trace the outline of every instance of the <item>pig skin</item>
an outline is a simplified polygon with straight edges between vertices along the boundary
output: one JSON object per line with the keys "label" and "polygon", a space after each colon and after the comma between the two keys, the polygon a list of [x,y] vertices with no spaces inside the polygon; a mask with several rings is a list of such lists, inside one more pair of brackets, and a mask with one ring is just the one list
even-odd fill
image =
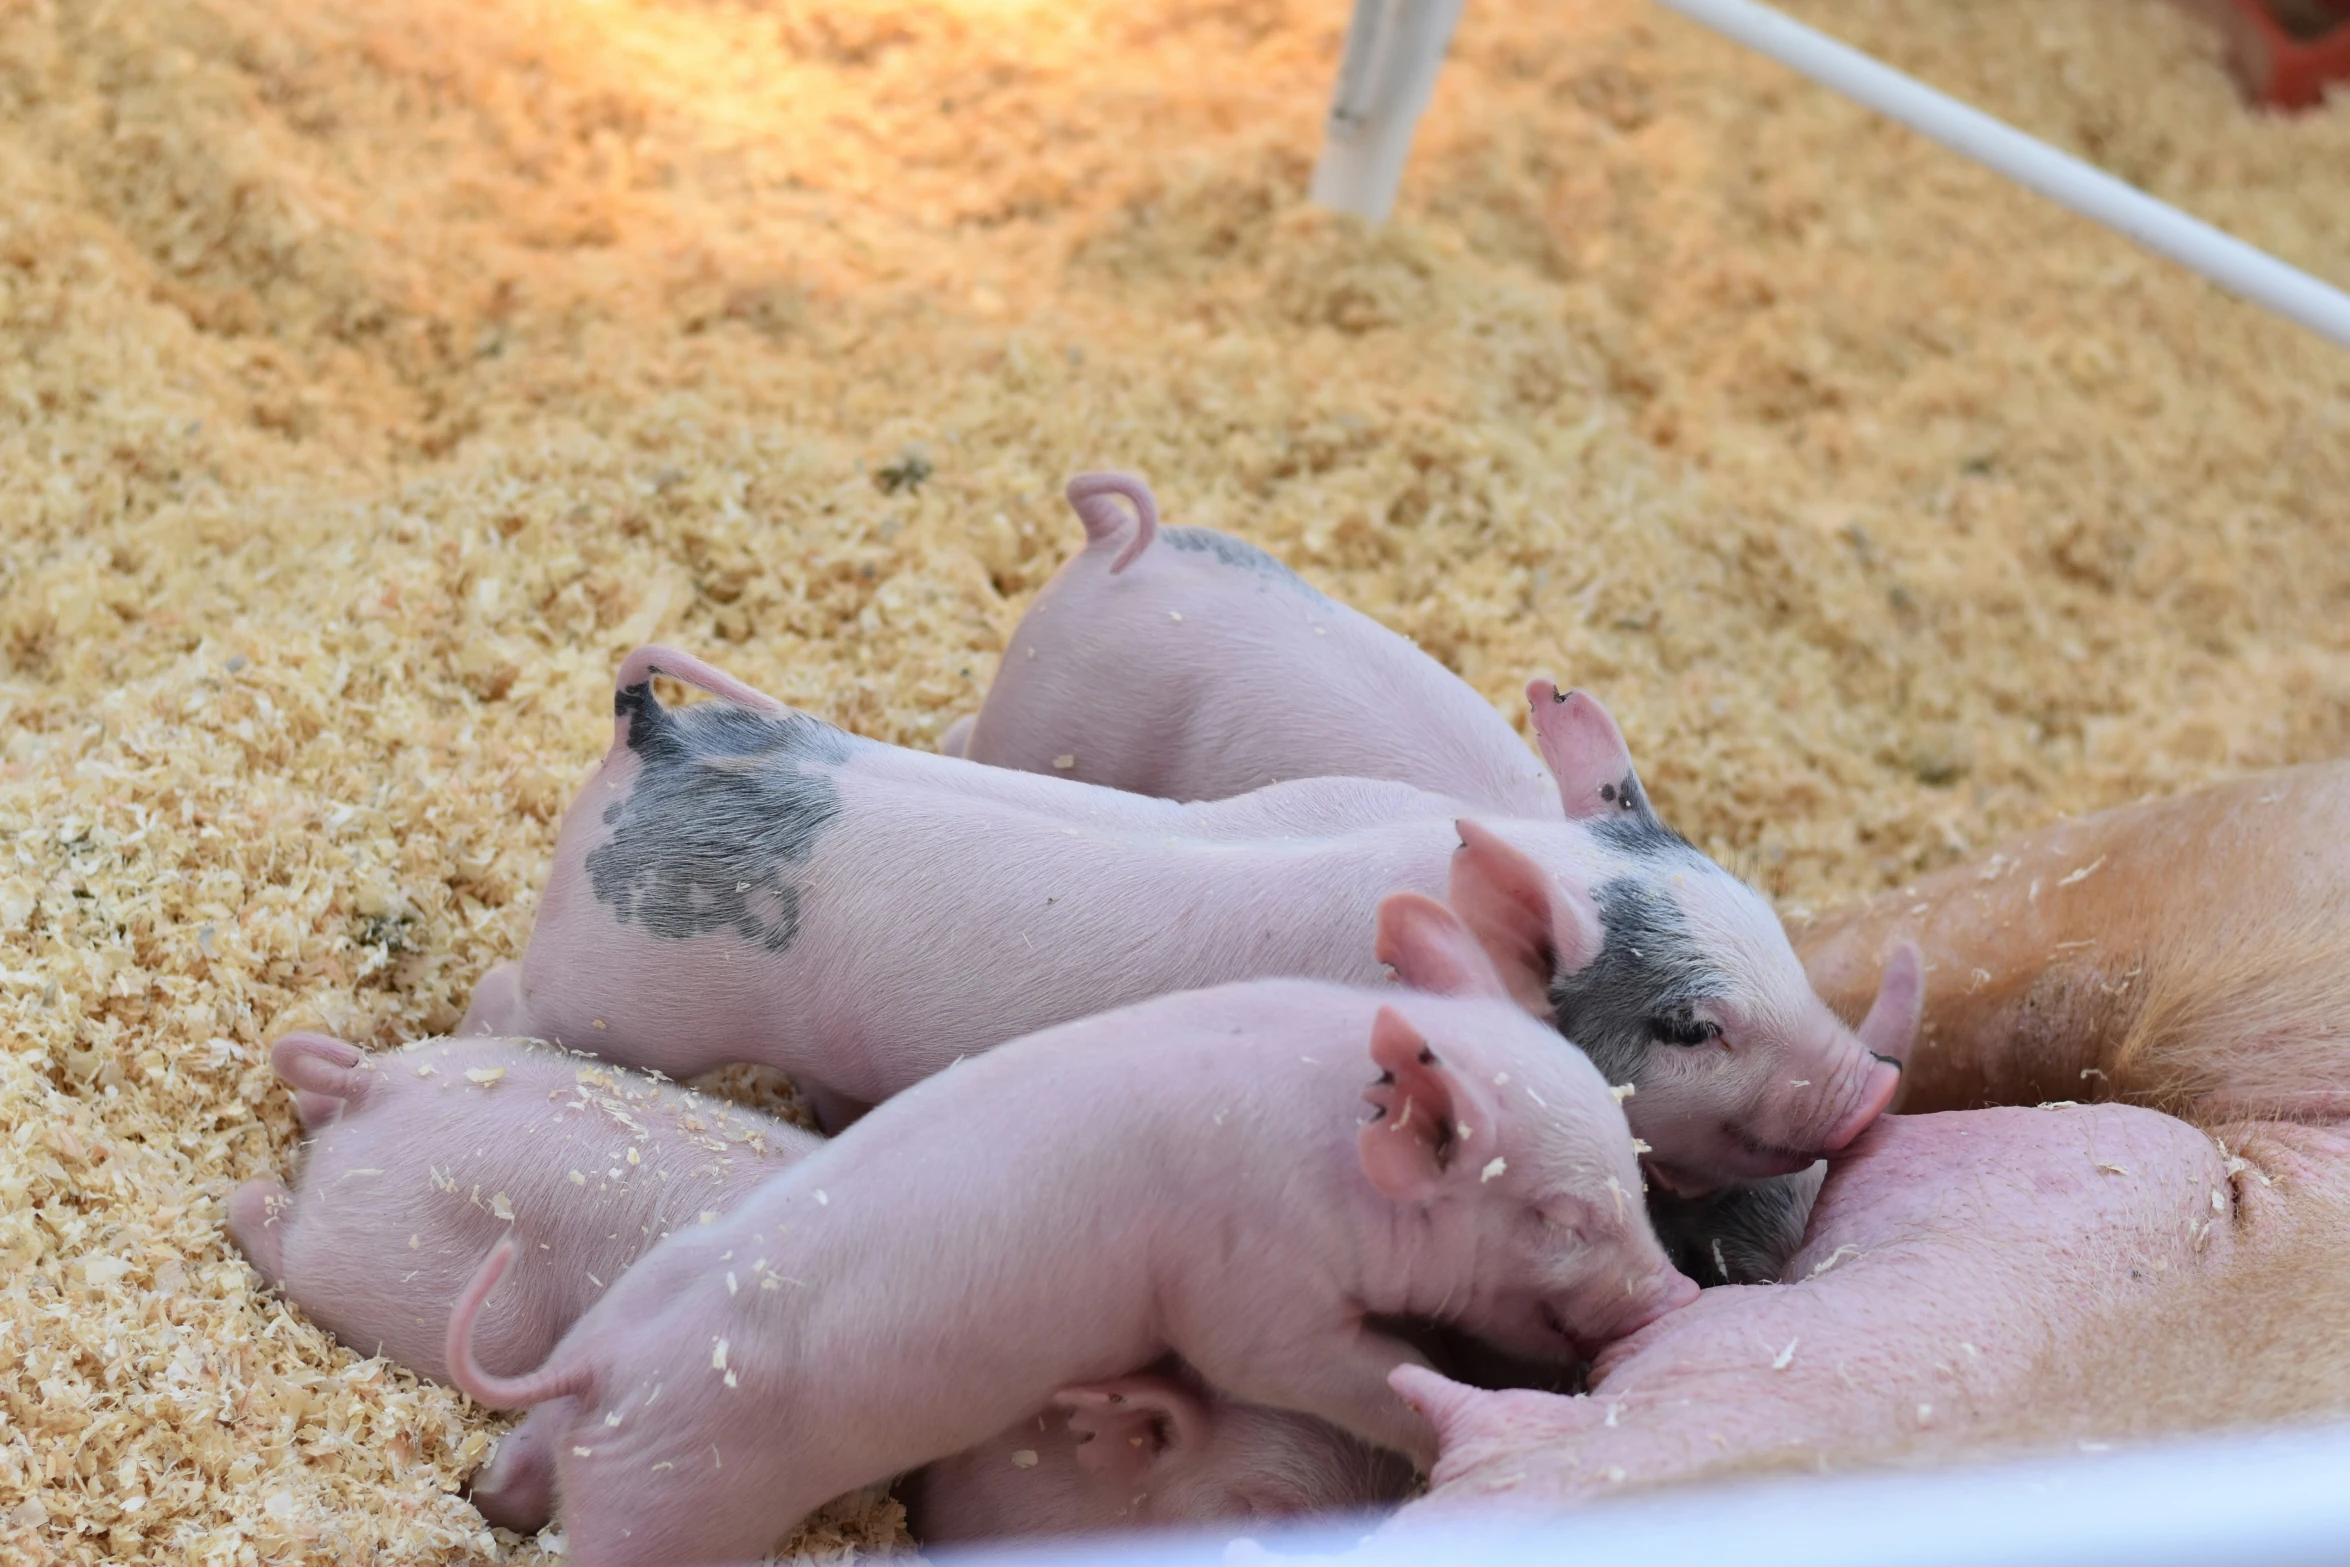
{"label": "pig skin", "polygon": [[1222,799],[1299,777],[1389,777],[1481,811],[1557,821],[1563,813],[1557,783],[1524,742],[1482,696],[1407,639],[1316,590],[1275,558],[1243,539],[1202,528],[1161,527],[1150,488],[1132,474],[1090,473],[1071,479],[1066,492],[1089,540],[1038,593],[1010,639],[982,708],[941,748],[973,760],[1185,801]]}
{"label": "pig skin", "polygon": [[1473,1391],[1416,1368],[1398,1373],[1397,1386],[1433,1417],[1443,1446],[1430,1495],[1404,1509],[1403,1520],[1466,1506],[1569,1506],[1618,1490],[1759,1467],[1813,1468],[1824,1457],[1898,1446],[1925,1433],[1993,1429],[2031,1396],[2049,1346],[2084,1321],[2132,1309],[2185,1278],[2222,1271],[2235,1255],[2244,1204],[2276,1201],[2274,1192],[2199,1130],[2159,1113],[2120,1105],[1884,1117],[1832,1168],[1785,1284],[1720,1288],[1603,1353],[1586,1396]]}
{"label": "pig skin", "polygon": [[1926,975],[1923,1021],[1899,1105],[1915,1111],[2056,1100],[2122,1100],[2170,1110],[2206,1125],[2237,1118],[2328,1120],[2350,1115],[2350,763],[2334,762],[2254,775],[2209,789],[2060,822],[1904,888],[1791,925],[1798,950],[1819,991],[1847,1017],[1865,1006],[1883,957],[1904,941],[1922,948]]}

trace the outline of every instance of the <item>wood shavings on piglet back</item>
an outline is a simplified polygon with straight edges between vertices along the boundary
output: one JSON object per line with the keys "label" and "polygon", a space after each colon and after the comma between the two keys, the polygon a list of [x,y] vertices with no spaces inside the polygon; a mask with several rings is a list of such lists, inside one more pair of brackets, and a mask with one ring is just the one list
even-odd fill
{"label": "wood shavings on piglet back", "polygon": [[[1234,529],[1425,646],[1510,712],[1529,673],[1592,685],[1621,718],[1665,814],[1782,899],[1814,905],[1888,885],[2054,816],[2343,749],[2350,707],[2339,502],[2350,490],[2350,361],[2114,240],[1633,0],[1471,6],[1391,226],[1373,236],[1301,209],[1345,8],[933,2],[790,10],[539,0],[159,0],[12,12],[0,37],[0,704],[0,1255],[0,1554],[72,1562],[490,1561],[537,1551],[486,1530],[458,1491],[499,1427],[449,1394],[336,1347],[260,1286],[222,1237],[233,1182],[290,1164],[297,1132],[265,1047],[298,1025],[382,1046],[453,1026],[472,982],[523,943],[561,808],[605,745],[616,658],[656,636],[865,735],[923,745],[976,704],[1027,597],[1081,539],[1058,487],[1085,466],[1146,472],[1170,521]],[[1962,8],[1804,0],[1797,12],[2336,281],[2350,246],[2350,104],[2287,121],[2245,114],[2193,18],[2092,0],[1989,0]],[[797,1546],[840,1560],[904,1541],[895,1504],[866,1500],[810,1524]]]}

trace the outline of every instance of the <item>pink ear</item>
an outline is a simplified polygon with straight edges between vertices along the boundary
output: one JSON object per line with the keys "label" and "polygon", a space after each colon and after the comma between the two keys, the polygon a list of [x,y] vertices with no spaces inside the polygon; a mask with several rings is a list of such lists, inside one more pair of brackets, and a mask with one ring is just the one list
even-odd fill
{"label": "pink ear", "polygon": [[1141,1482],[1162,1457],[1194,1452],[1206,1438],[1210,1418],[1206,1406],[1190,1390],[1171,1378],[1148,1373],[1065,1388],[1053,1395],[1052,1405],[1070,1411],[1069,1429],[1080,1437],[1076,1460],[1081,1468],[1122,1492]]}
{"label": "pink ear", "polygon": [[522,986],[522,968],[518,961],[504,960],[492,965],[477,982],[456,1033],[464,1037],[483,1036],[509,1038],[530,1037],[528,1009]]}
{"label": "pink ear", "polygon": [[1374,1118],[1359,1129],[1358,1148],[1365,1173],[1380,1192],[1398,1203],[1420,1203],[1432,1198],[1456,1165],[1470,1134],[1478,1129],[1461,1124],[1466,1097],[1455,1074],[1439,1058],[1422,1033],[1393,1006],[1381,1006],[1374,1019],[1369,1052],[1382,1074],[1363,1096],[1375,1108]]}
{"label": "pink ear", "polygon": [[1470,820],[1455,822],[1461,842],[1452,859],[1445,902],[1482,947],[1509,995],[1534,1016],[1548,1019],[1552,1014],[1548,991],[1555,976],[1580,970],[1596,956],[1603,941],[1596,911],[1579,891],[1567,888],[1521,851]]}
{"label": "pink ear", "polygon": [[1375,953],[1380,961],[1393,967],[1401,981],[1415,989],[1443,995],[1481,995],[1507,1000],[1512,998],[1485,951],[1452,909],[1427,895],[1409,891],[1392,894],[1379,904]]}
{"label": "pink ear", "polygon": [[298,1114],[306,1130],[314,1130],[333,1121],[356,1103],[368,1080],[359,1071],[365,1053],[347,1042],[320,1034],[303,1032],[286,1036],[272,1047],[271,1063],[276,1075],[294,1089]]}
{"label": "pink ear", "polygon": [[1856,1031],[1863,1047],[1882,1061],[1905,1068],[1922,1018],[1924,991],[1921,954],[1914,942],[1905,939],[1897,945],[1881,976],[1879,991],[1869,1012]]}
{"label": "pink ear", "polygon": [[1604,706],[1584,691],[1559,692],[1549,679],[1535,679],[1526,688],[1539,749],[1558,782],[1565,813],[1571,821],[1618,814],[1648,814],[1646,800],[1619,726]]}

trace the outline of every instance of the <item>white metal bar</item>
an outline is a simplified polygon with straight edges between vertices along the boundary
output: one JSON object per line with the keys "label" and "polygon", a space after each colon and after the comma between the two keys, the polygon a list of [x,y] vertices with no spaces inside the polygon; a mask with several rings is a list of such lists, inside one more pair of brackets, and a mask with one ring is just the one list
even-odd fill
{"label": "white metal bar", "polygon": [[2153,197],[1754,0],[1656,0],[1659,4],[1741,43],[2090,219],[2339,344],[2350,349],[2350,295]]}
{"label": "white metal bar", "polygon": [[1309,190],[1312,201],[1378,223],[1391,211],[1417,124],[1430,99],[1464,0],[1356,0],[1327,123],[1325,144]]}
{"label": "white metal bar", "polygon": [[1271,1552],[1224,1533],[1128,1536],[1059,1547],[1033,1542],[986,1551],[931,1553],[939,1567],[1287,1567],[1336,1562],[1349,1567],[1432,1567],[1460,1562],[1489,1567],[1590,1567],[1600,1564],[1738,1563],[1742,1567],[2230,1567],[2339,1567],[2350,1552],[2350,1425],[2298,1429],[2235,1433],[2129,1451],[2063,1454],[1993,1466],[1678,1489],[1547,1516],[1482,1506],[1396,1522],[1370,1538],[1371,1520],[1264,1537]]}

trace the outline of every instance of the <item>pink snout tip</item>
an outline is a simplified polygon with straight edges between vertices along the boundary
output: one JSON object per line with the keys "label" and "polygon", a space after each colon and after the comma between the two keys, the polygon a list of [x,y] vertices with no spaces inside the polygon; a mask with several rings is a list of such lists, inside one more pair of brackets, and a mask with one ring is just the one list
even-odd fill
{"label": "pink snout tip", "polygon": [[1655,1281],[1644,1303],[1625,1318],[1614,1335],[1615,1339],[1627,1338],[1675,1311],[1687,1306],[1698,1298],[1701,1288],[1684,1274],[1668,1267]]}
{"label": "pink snout tip", "polygon": [[1829,1133],[1823,1144],[1823,1153],[1833,1154],[1842,1151],[1861,1135],[1888,1107],[1901,1086],[1902,1074],[1899,1066],[1880,1060],[1871,1070],[1858,1103]]}

